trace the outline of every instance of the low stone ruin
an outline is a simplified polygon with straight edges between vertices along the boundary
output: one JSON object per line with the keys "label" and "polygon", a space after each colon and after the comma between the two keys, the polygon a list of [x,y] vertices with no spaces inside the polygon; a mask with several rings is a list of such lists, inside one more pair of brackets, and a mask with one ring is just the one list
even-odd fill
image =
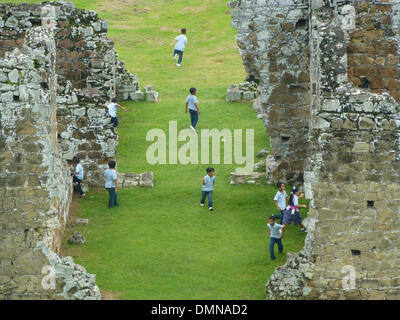
{"label": "low stone ruin", "polygon": [[145,87],[145,100],[148,102],[158,102],[158,92],[154,91],[151,85],[149,85]]}
{"label": "low stone ruin", "polygon": [[258,97],[257,88],[257,84],[255,83],[246,81],[238,85],[239,84],[234,84],[230,86],[227,90],[226,97],[226,101],[228,102],[241,101],[241,100],[248,101],[252,101]]}
{"label": "low stone ruin", "polygon": [[154,187],[154,174],[151,172],[144,172],[146,173],[138,174],[134,174],[130,173],[122,174],[118,173],[118,180],[120,185],[125,188],[130,187],[150,187],[150,188]]}
{"label": "low stone ruin", "polygon": [[78,232],[74,232],[68,239],[68,243],[73,245],[80,244],[84,244],[86,243],[86,239],[84,235]]}
{"label": "low stone ruin", "polygon": [[255,172],[243,173],[231,172],[230,184],[234,185],[241,184],[261,184],[265,183],[266,174],[262,172]]}

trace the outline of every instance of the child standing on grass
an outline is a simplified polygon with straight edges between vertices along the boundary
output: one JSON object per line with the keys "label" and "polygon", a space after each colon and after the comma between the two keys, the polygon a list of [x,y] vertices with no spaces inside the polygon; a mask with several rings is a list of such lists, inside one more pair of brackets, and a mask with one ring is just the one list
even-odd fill
{"label": "child standing on grass", "polygon": [[110,168],[106,170],[104,175],[105,177],[105,187],[107,190],[109,194],[109,200],[108,207],[111,208],[119,205],[118,200],[118,195],[117,193],[118,189],[117,172],[115,168],[116,166],[116,162],[112,160],[110,160],[108,164]]}
{"label": "child standing on grass", "polygon": [[275,223],[275,217],[271,215],[268,219],[268,223],[267,225],[270,230],[270,242],[269,249],[271,257],[271,261],[275,259],[274,248],[275,242],[278,246],[278,249],[279,253],[283,253],[282,237],[281,233],[283,232],[283,225]]}
{"label": "child standing on grass", "polygon": [[287,225],[290,225],[293,221],[295,226],[296,225],[300,225],[300,231],[304,232],[306,231],[302,223],[302,218],[299,209],[302,208],[307,208],[307,206],[305,205],[299,205],[299,201],[303,196],[304,198],[304,193],[303,193],[299,195],[299,191],[297,187],[293,187],[292,190],[289,200],[287,209],[285,212],[283,220],[283,229],[282,231],[283,233]]}
{"label": "child standing on grass", "polygon": [[191,123],[190,127],[193,131],[197,131],[195,129],[198,122],[199,114],[200,116],[200,111],[198,107],[198,102],[199,102],[196,96],[197,92],[197,88],[192,88],[188,91],[190,91],[190,95],[187,97],[186,102],[186,109],[185,113],[189,112],[187,111],[189,110],[191,118]]}
{"label": "child standing on grass", "polygon": [[213,211],[212,199],[213,189],[216,180],[214,168],[210,167],[206,169],[207,174],[203,179],[202,197],[201,199],[200,206],[204,206],[205,202],[205,198],[208,197],[208,201],[209,211]]}
{"label": "child standing on grass", "polygon": [[[286,202],[288,198],[285,189],[285,184],[281,182],[278,182],[277,184],[277,188],[278,190],[273,200],[276,207],[280,213],[280,223],[282,224],[283,219],[285,210],[286,208]],[[278,215],[275,215],[275,217],[278,217]]]}
{"label": "child standing on grass", "polygon": [[73,161],[73,165],[74,169],[71,175],[73,178],[73,183],[74,187],[79,193],[82,199],[83,198],[87,195],[82,191],[81,184],[84,177],[84,171],[83,167],[80,162],[80,160],[79,158],[75,156],[72,161]]}
{"label": "child standing on grass", "polygon": [[111,123],[113,123],[113,126],[114,128],[118,126],[119,122],[117,116],[117,109],[120,108],[124,110],[126,113],[127,109],[118,104],[116,98],[113,98],[111,103],[108,106],[108,111],[111,118]]}
{"label": "child standing on grass", "polygon": [[177,62],[176,66],[180,67],[183,57],[183,52],[185,47],[188,43],[188,40],[186,36],[186,28],[182,28],[181,31],[181,35],[177,36],[174,40],[170,45],[171,47],[174,43],[175,45],[173,55],[174,60],[176,60],[177,56],[179,56],[178,62]]}

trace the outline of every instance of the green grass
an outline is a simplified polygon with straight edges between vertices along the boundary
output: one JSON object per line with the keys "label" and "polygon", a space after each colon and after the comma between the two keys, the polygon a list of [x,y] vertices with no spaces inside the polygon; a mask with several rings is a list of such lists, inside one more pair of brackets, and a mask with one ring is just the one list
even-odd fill
{"label": "green grass", "polygon": [[[257,118],[250,103],[226,103],[224,99],[227,86],[244,81],[245,75],[235,41],[235,32],[231,26],[226,0],[203,0],[198,4],[191,0],[146,0],[147,1],[75,1],[77,7],[97,10],[100,16],[110,20],[109,37],[114,40],[120,58],[131,72],[138,74],[141,87],[151,83],[160,94],[160,104],[140,103],[121,103],[130,110],[120,114],[120,143],[117,156],[119,172],[136,172],[153,171],[155,175],[155,189],[124,189],[119,191],[121,206],[111,210],[107,209],[107,194],[104,190],[90,192],[80,207],[80,216],[90,219],[90,226],[75,228],[85,234],[87,242],[84,246],[74,247],[66,246],[77,262],[85,266],[89,272],[97,274],[97,282],[101,289],[110,292],[118,292],[121,299],[264,299],[266,282],[275,268],[285,263],[287,251],[299,251],[304,243],[304,235],[297,227],[289,226],[284,241],[284,253],[271,263],[268,248],[267,216],[276,212],[272,200],[276,190],[274,186],[264,185],[230,186],[230,174],[236,165],[215,165],[217,181],[214,194],[215,210],[213,214],[200,207],[201,181],[207,165],[148,165],[145,156],[150,143],[145,140],[148,130],[159,127],[167,132],[169,120],[177,120],[179,129],[189,126],[189,116],[184,113],[184,101],[191,86],[197,87],[201,111],[199,129],[206,128],[255,129],[255,152],[269,145],[263,122]],[[177,69],[172,61],[172,50],[168,45],[183,26],[188,29],[189,45],[185,51],[182,69]]]}

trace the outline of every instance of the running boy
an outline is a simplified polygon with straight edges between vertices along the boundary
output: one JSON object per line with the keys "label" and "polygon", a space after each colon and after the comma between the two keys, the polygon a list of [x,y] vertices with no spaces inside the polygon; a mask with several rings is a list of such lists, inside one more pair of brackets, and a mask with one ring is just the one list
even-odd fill
{"label": "running boy", "polygon": [[198,107],[198,102],[199,102],[196,96],[197,92],[196,88],[192,88],[188,91],[190,91],[190,95],[187,97],[186,102],[186,109],[185,113],[187,113],[189,108],[189,110],[191,118],[191,123],[190,127],[193,131],[197,131],[195,129],[198,122],[199,114],[200,116],[200,111]]}
{"label": "running boy", "polygon": [[181,35],[177,36],[174,40],[170,45],[171,47],[174,43],[175,44],[173,56],[175,61],[177,57],[178,55],[179,57],[178,61],[176,65],[176,66],[180,67],[183,57],[183,52],[185,47],[188,43],[188,40],[186,36],[186,28],[182,28],[181,31]]}
{"label": "running boy", "polygon": [[283,219],[285,210],[286,208],[286,202],[288,199],[287,192],[286,194],[285,188],[285,184],[281,182],[278,182],[277,184],[277,188],[278,190],[273,200],[276,207],[280,213],[280,223],[282,224]]}
{"label": "running boy", "polygon": [[127,109],[118,104],[116,98],[113,98],[111,103],[108,106],[108,111],[111,118],[111,123],[113,123],[113,126],[114,128],[118,126],[119,122],[117,116],[117,109],[120,108],[124,110],[126,113]]}
{"label": "running boy", "polygon": [[84,177],[84,171],[83,167],[80,162],[80,160],[79,158],[75,156],[72,161],[73,161],[73,165],[74,169],[71,175],[73,178],[73,184],[75,188],[79,193],[82,199],[83,198],[87,195],[82,191],[81,184]]}
{"label": "running boy", "polygon": [[300,231],[304,232],[306,231],[302,223],[302,218],[299,209],[302,208],[307,208],[307,206],[305,205],[299,205],[299,201],[303,196],[304,198],[304,193],[303,193],[299,195],[299,191],[297,187],[293,187],[292,190],[288,203],[288,206],[286,211],[285,212],[283,220],[283,223],[282,236],[287,225],[290,225],[293,221],[295,226],[296,225],[300,225]]}
{"label": "running boy", "polygon": [[204,206],[205,202],[205,199],[208,195],[208,202],[209,210],[213,212],[212,200],[213,188],[216,180],[214,168],[210,167],[206,169],[207,174],[203,179],[202,197],[201,199],[200,206]]}
{"label": "running boy", "polygon": [[119,205],[118,200],[118,193],[117,195],[118,187],[117,172],[115,168],[116,166],[116,162],[112,160],[110,160],[108,164],[110,168],[106,170],[104,174],[105,178],[105,187],[109,193],[109,200],[108,207],[111,208]]}
{"label": "running boy", "polygon": [[275,223],[275,217],[271,215],[268,219],[268,223],[267,225],[270,230],[270,242],[269,249],[271,257],[271,261],[275,259],[274,248],[275,243],[278,245],[278,249],[279,253],[283,253],[283,248],[281,236],[281,229],[284,227],[280,224]]}

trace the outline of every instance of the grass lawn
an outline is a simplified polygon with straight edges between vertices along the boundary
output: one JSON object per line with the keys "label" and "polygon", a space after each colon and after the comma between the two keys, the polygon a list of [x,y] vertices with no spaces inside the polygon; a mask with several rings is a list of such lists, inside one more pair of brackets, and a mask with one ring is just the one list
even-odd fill
{"label": "grass lawn", "polygon": [[[284,241],[284,253],[273,262],[269,259],[268,247],[267,216],[276,212],[272,200],[277,188],[267,185],[230,186],[230,174],[237,165],[215,165],[217,180],[214,193],[215,210],[212,214],[199,205],[202,178],[208,165],[149,165],[146,160],[146,151],[152,142],[145,141],[149,129],[160,128],[168,132],[169,121],[177,120],[179,130],[189,126],[189,115],[184,113],[184,103],[190,87],[195,86],[198,90],[199,106],[201,111],[199,129],[255,129],[255,153],[268,145],[266,130],[249,103],[225,103],[225,91],[229,84],[243,82],[245,75],[235,41],[235,31],[230,25],[230,17],[225,0],[203,0],[198,3],[191,0],[141,0],[109,1],[75,1],[77,7],[96,10],[100,16],[110,20],[109,37],[114,40],[120,58],[132,73],[138,73],[141,88],[150,83],[160,94],[160,103],[121,103],[130,110],[119,114],[120,124],[118,128],[120,140],[117,156],[119,172],[140,172],[153,171],[155,175],[155,189],[123,189],[119,191],[120,207],[110,210],[106,207],[108,194],[102,190],[92,190],[80,205],[79,216],[91,219],[89,226],[74,228],[86,236],[87,242],[84,246],[72,247],[65,243],[68,252],[91,273],[97,274],[97,283],[103,291],[118,293],[120,299],[264,299],[266,282],[275,268],[285,263],[287,251],[298,251],[303,247],[305,234],[300,232],[298,227],[288,227]],[[184,53],[183,67],[177,68],[172,60],[172,49],[168,45],[184,25],[188,30],[189,44]]]}

